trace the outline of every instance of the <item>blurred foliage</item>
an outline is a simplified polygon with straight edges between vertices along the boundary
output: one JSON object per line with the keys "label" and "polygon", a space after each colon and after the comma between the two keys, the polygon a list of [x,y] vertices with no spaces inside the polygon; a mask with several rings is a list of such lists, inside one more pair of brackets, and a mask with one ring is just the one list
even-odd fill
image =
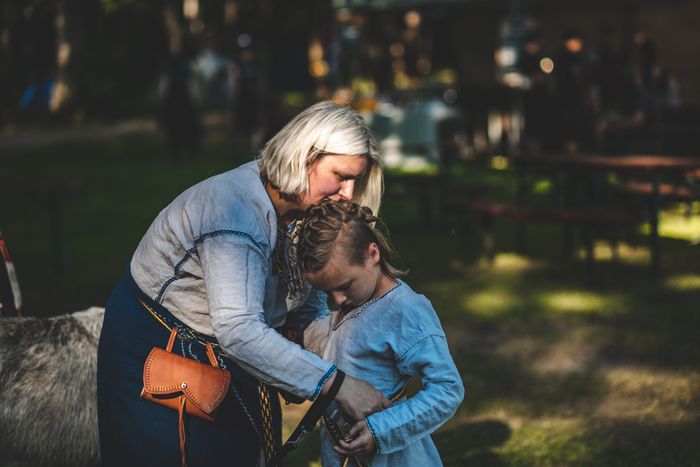
{"label": "blurred foliage", "polygon": [[134,9],[138,11],[146,12],[153,9],[153,7],[161,2],[151,0],[147,1],[137,0],[100,0],[100,3],[105,11],[109,13],[113,13],[120,9],[125,8]]}

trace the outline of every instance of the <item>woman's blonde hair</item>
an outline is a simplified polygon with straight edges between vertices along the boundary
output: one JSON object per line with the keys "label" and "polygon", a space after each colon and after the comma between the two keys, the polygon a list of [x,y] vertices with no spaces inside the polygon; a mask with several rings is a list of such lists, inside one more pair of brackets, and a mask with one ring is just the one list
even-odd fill
{"label": "woman's blonde hair", "polygon": [[350,201],[343,200],[335,202],[327,200],[318,205],[308,208],[306,214],[297,246],[297,253],[299,268],[302,273],[317,272],[325,267],[336,252],[344,256],[351,265],[362,265],[368,256],[368,248],[371,243],[376,243],[380,253],[379,264],[383,273],[392,278],[400,277],[408,273],[392,266],[389,260],[395,254],[386,235],[375,226],[380,221],[369,208]]}
{"label": "woman's blonde hair", "polygon": [[377,213],[380,206],[383,187],[382,172],[376,138],[360,115],[349,107],[328,101],[321,101],[311,106],[300,113],[267,142],[260,155],[260,171],[283,195],[295,200],[309,189],[308,168],[317,160],[325,155],[366,156],[368,164],[364,176],[356,180],[353,200]]}

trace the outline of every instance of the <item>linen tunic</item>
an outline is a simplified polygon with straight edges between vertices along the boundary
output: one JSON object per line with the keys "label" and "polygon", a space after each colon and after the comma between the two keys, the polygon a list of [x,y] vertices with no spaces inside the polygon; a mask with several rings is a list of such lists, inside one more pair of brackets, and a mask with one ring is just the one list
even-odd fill
{"label": "linen tunic", "polygon": [[[331,326],[322,356],[350,375],[367,381],[388,397],[400,391],[411,376],[422,377],[422,389],[413,397],[396,401],[392,407],[371,415],[366,420],[373,435],[377,450],[375,454],[361,459],[374,467],[387,466],[429,466],[442,465],[438,452],[429,435],[453,415],[463,398],[464,390],[460,376],[449,352],[444,332],[429,300],[413,291],[405,282],[398,280],[399,284],[383,295],[349,312],[337,323],[337,310],[328,319]],[[321,459],[324,466],[340,466],[343,460],[333,449],[333,441],[324,428],[322,434]]]}
{"label": "linen tunic", "polygon": [[130,266],[134,280],[142,291],[195,331],[215,337],[225,351],[233,360],[259,380],[308,399],[318,396],[323,384],[335,369],[333,365],[284,338],[275,329],[290,320],[306,323],[328,313],[325,294],[309,287],[294,296],[273,272],[271,258],[277,239],[277,218],[275,210],[261,180],[258,162],[254,161],[205,180],[183,192],[158,215],[143,238],[132,258]]}

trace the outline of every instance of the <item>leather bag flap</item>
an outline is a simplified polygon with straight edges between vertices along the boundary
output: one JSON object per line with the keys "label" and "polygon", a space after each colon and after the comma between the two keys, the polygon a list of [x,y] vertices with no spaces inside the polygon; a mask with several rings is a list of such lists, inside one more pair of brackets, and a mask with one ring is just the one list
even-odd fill
{"label": "leather bag flap", "polygon": [[229,371],[196,361],[167,351],[156,347],[151,350],[145,362],[143,375],[144,391],[154,395],[171,395],[183,394],[204,413],[211,414],[218,407],[228,392],[231,376]]}

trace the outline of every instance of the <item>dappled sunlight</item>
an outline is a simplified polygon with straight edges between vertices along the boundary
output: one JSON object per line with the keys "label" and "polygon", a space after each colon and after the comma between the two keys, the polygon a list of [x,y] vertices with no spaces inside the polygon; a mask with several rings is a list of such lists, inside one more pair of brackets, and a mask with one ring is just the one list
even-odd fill
{"label": "dappled sunlight", "polygon": [[595,447],[586,442],[582,436],[585,432],[586,428],[585,420],[578,418],[548,418],[527,421],[520,429],[514,431],[510,441],[498,452],[506,457],[511,465],[578,465],[595,456]]}
{"label": "dappled sunlight", "polygon": [[463,305],[471,313],[475,315],[487,317],[494,317],[506,313],[516,306],[520,300],[518,296],[507,290],[497,289],[488,290],[469,294],[464,298]]}
{"label": "dappled sunlight", "polygon": [[598,348],[594,345],[584,339],[578,339],[574,337],[570,339],[565,339],[549,347],[546,352],[542,354],[531,362],[531,366],[534,371],[540,374],[562,374],[583,372],[588,371],[598,358]]}
{"label": "dappled sunlight", "polygon": [[523,336],[505,337],[492,344],[491,354],[527,366],[527,371],[531,371],[537,375],[549,375],[556,374],[563,375],[586,372],[599,360],[598,347],[595,342],[595,334],[596,330],[588,327],[575,327],[570,330],[559,332],[555,338],[548,336]]}
{"label": "dappled sunlight", "polygon": [[638,419],[673,422],[688,421],[693,420],[697,415],[692,411],[693,404],[697,404],[698,392],[698,386],[700,382],[700,373],[696,371],[669,371],[636,366],[612,367],[603,373],[606,380],[610,386],[610,390],[594,411],[594,416],[619,419]]}
{"label": "dappled sunlight", "polygon": [[[596,241],[594,244],[594,254],[596,261],[609,261],[613,260],[614,254],[614,249],[611,243],[606,241]],[[619,255],[619,248],[618,253]]]}
{"label": "dappled sunlight", "polygon": [[492,355],[520,362],[528,361],[541,351],[542,345],[541,340],[533,337],[526,336],[524,337],[504,337],[497,340],[493,345]]}
{"label": "dappled sunlight", "polygon": [[547,308],[555,312],[570,313],[588,313],[605,311],[609,303],[609,299],[607,299],[598,293],[585,291],[558,291],[556,292],[546,292],[541,294],[539,298],[540,303]]}
{"label": "dappled sunlight", "polygon": [[498,275],[498,274],[515,275],[536,269],[542,268],[543,264],[536,261],[526,256],[510,252],[497,253],[493,261],[489,261],[486,257],[480,257],[477,261],[466,263],[459,259],[452,259],[447,263],[450,270],[460,273],[472,273],[476,271],[481,272]]}
{"label": "dappled sunlight", "polygon": [[[694,243],[700,242],[700,216],[696,215],[686,216],[684,212],[675,210],[673,211],[664,211],[660,213],[659,220],[659,236],[680,240],[685,240]],[[650,224],[646,223],[640,226],[640,231],[645,235],[650,235]]]}
{"label": "dappled sunlight", "polygon": [[533,194],[536,194],[541,196],[550,194],[552,192],[553,188],[551,179],[547,178],[538,180],[533,186],[532,189]]}
{"label": "dappled sunlight", "polygon": [[681,213],[671,212],[665,212],[661,214],[659,226],[659,231],[661,236],[680,240],[686,240],[695,243],[700,243],[700,216],[696,215],[688,217]]}
{"label": "dappled sunlight", "polygon": [[498,253],[496,256],[492,266],[496,272],[513,273],[523,272],[535,267],[535,262],[528,257],[512,253]]}
{"label": "dappled sunlight", "polygon": [[700,290],[700,275],[696,274],[687,274],[681,275],[672,276],[668,278],[664,281],[664,286],[668,289],[679,291],[695,291]]}
{"label": "dappled sunlight", "polygon": [[[642,240],[637,246],[626,242],[622,242],[618,243],[617,248],[618,261],[623,264],[644,265],[648,264],[650,260],[650,252],[646,240]],[[614,251],[611,242],[602,240],[594,242],[594,256],[596,262],[609,262],[614,260]],[[582,247],[576,250],[576,257],[582,261],[586,258],[586,250]]]}

